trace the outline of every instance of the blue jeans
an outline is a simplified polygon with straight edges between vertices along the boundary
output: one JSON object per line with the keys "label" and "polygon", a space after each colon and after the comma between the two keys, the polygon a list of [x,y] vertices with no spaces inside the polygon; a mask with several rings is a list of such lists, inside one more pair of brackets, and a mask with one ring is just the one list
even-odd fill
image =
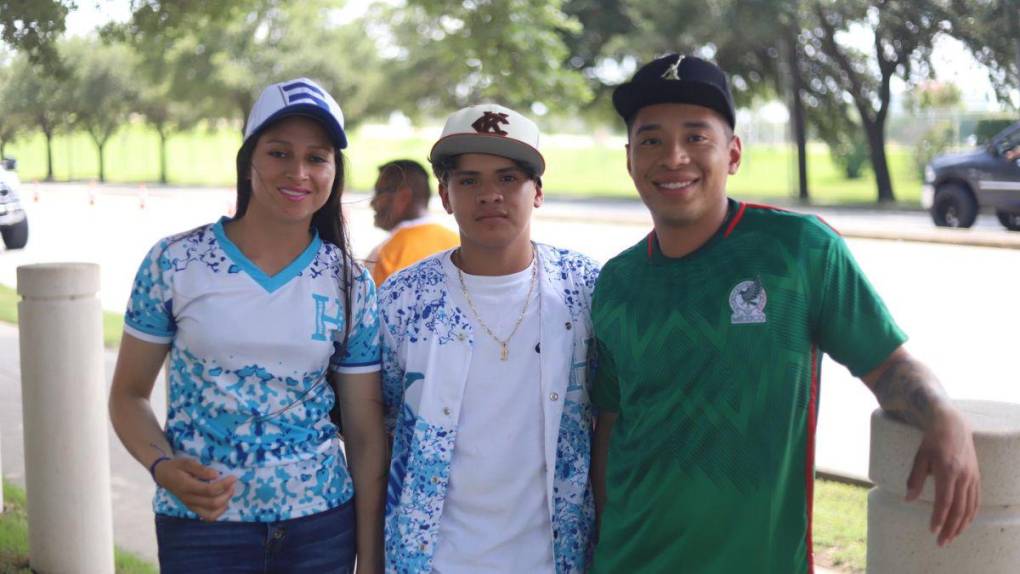
{"label": "blue jeans", "polygon": [[239,574],[327,573],[348,574],[353,571],[355,556],[355,524],[353,504],[352,500],[336,508],[304,517],[276,522],[207,522],[191,519],[156,515],[156,529],[159,552],[160,571],[164,574],[234,573]]}

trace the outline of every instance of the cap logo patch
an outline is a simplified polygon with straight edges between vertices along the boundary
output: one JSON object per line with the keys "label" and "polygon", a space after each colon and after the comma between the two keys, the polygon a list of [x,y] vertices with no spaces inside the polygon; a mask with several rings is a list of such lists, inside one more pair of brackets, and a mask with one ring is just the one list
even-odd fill
{"label": "cap logo patch", "polygon": [[283,92],[288,105],[305,102],[311,103],[328,111],[330,106],[322,99],[324,93],[316,87],[306,82],[297,81],[280,87]]}
{"label": "cap logo patch", "polygon": [[661,76],[662,79],[669,80],[681,80],[678,69],[679,64],[681,63],[683,59],[682,57],[678,57],[676,61],[668,68],[665,71]]}
{"label": "cap logo patch", "polygon": [[490,112],[485,112],[482,116],[470,125],[477,133],[490,133],[505,136],[509,133],[501,129],[499,124],[509,125],[508,114],[504,113]]}

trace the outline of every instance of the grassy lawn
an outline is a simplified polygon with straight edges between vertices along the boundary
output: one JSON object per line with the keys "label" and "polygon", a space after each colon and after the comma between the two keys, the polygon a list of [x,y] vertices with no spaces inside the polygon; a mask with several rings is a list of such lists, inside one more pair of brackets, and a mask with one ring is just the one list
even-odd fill
{"label": "grassy lawn", "polygon": [[[122,315],[103,310],[103,334],[104,346],[108,348],[118,348],[123,328],[123,320]],[[16,324],[18,320],[17,305],[20,299],[15,290],[0,284],[0,322]]]}
{"label": "grassy lawn", "polygon": [[[30,574],[28,552],[28,531],[26,497],[24,490],[4,480],[3,484],[4,496],[4,511],[0,516],[0,574]],[[159,571],[155,566],[130,553],[115,549],[115,569],[118,574],[154,574]]]}
{"label": "grassy lawn", "polygon": [[[550,137],[542,147],[549,167],[544,178],[545,190],[549,195],[611,197],[633,196],[633,186],[626,172],[624,150],[621,144],[592,141],[572,144]],[[240,143],[240,133],[232,127],[201,128],[172,136],[168,141],[168,172],[171,183],[182,184],[231,186],[235,180],[235,156]],[[729,192],[738,197],[751,199],[790,198],[796,185],[794,160],[789,147],[752,146],[745,148],[741,171],[729,181]],[[424,162],[433,141],[412,134],[400,139],[374,137],[368,130],[357,130],[352,134],[350,147],[346,150],[349,188],[369,190],[377,174],[377,166],[387,160],[408,157]],[[123,127],[107,144],[107,179],[112,182],[152,182],[158,179],[158,138],[154,132],[142,124],[134,123]],[[847,180],[833,164],[825,145],[809,145],[809,181],[813,200],[818,203],[870,203],[876,194],[870,171],[861,179]],[[89,137],[82,133],[56,135],[53,146],[55,179],[89,180],[97,177],[97,153]],[[921,183],[911,164],[911,150],[890,144],[887,149],[895,192],[902,203],[919,203]],[[31,134],[8,145],[6,153],[18,159],[21,178],[27,182],[45,177],[45,142],[41,134]]]}
{"label": "grassy lawn", "polygon": [[813,538],[816,562],[847,572],[864,573],[866,564],[867,517],[867,489],[824,480],[816,480],[815,485]]}

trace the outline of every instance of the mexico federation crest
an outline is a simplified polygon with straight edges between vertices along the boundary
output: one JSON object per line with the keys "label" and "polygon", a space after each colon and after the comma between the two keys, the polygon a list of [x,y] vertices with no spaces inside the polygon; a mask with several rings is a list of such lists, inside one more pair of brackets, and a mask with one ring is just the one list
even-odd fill
{"label": "mexico federation crest", "polygon": [[764,310],[767,300],[766,292],[759,277],[752,280],[746,280],[739,283],[731,290],[729,297],[729,304],[732,310],[731,324],[754,324],[767,322]]}

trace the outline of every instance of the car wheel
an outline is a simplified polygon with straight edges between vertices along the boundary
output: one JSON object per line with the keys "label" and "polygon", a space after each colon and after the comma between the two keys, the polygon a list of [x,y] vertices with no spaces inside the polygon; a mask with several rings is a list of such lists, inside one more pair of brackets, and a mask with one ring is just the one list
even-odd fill
{"label": "car wheel", "polygon": [[959,184],[945,184],[938,187],[936,191],[934,203],[932,207],[932,217],[937,226],[947,227],[968,228],[972,226],[977,216],[977,203],[967,188]]}
{"label": "car wheel", "polygon": [[1012,231],[1020,231],[1020,213],[1016,212],[1010,212],[999,210],[996,212],[999,220],[1003,226]]}
{"label": "car wheel", "polygon": [[9,226],[0,227],[0,234],[7,249],[21,249],[27,244],[28,236],[28,220],[25,219],[20,222]]}

